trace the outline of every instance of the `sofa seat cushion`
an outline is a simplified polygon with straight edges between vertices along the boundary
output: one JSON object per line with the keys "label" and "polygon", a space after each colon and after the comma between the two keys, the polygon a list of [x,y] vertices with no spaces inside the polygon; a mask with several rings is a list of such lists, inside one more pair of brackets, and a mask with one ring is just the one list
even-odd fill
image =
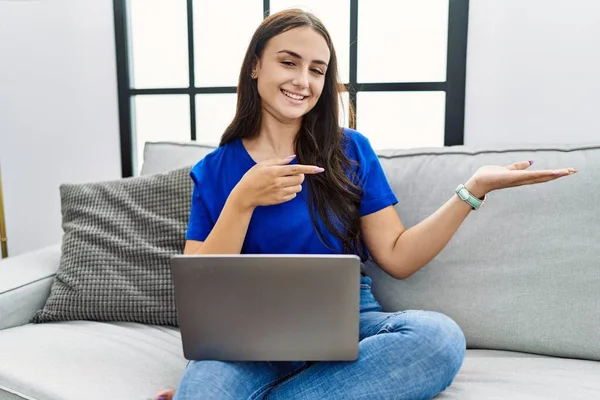
{"label": "sofa seat cushion", "polygon": [[30,324],[0,331],[0,399],[70,400],[119,399],[141,400],[150,398],[161,389],[177,386],[186,366],[182,351],[179,331],[175,328],[143,325],[136,323],[109,323],[78,321],[36,324]]}
{"label": "sofa seat cushion", "polygon": [[486,350],[467,350],[467,356],[462,367],[450,388],[438,396],[435,400],[482,400],[493,399],[502,400],[506,399],[517,400],[568,399],[572,400],[585,399],[600,399],[600,362],[544,356],[513,352]]}
{"label": "sofa seat cushion", "polygon": [[[75,321],[24,326],[0,331],[0,399],[68,400],[125,399],[136,400],[150,399],[154,393],[164,388],[177,386],[187,364],[182,354],[179,331],[174,328],[149,326],[133,323],[104,323]],[[463,366],[451,387],[436,398],[443,399],[541,399],[558,398],[581,399],[600,398],[600,362],[558,358],[503,351],[469,350]]]}

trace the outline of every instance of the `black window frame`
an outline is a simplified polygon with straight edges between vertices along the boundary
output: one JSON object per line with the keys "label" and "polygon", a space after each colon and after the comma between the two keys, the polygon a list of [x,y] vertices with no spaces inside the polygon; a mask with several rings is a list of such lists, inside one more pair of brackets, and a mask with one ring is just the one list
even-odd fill
{"label": "black window frame", "polygon": [[[464,145],[464,119],[469,0],[449,0],[448,33],[446,82],[374,83],[361,83],[357,81],[358,41],[357,43],[358,30],[359,0],[350,0],[350,81],[344,85],[349,93],[350,106],[357,114],[356,96],[358,92],[441,91],[446,92],[444,146]],[[127,0],[113,0],[117,70],[119,117],[122,177],[131,177],[134,171],[133,154],[131,98],[137,95],[188,94],[190,103],[190,114],[191,140],[196,140],[196,94],[236,94],[236,86],[208,87],[195,87],[193,0],[186,0],[187,6],[188,55],[189,85],[185,88],[136,89],[131,87],[127,9]],[[263,14],[265,18],[269,16],[270,0],[263,0]],[[349,127],[356,128],[356,117],[349,120]]]}

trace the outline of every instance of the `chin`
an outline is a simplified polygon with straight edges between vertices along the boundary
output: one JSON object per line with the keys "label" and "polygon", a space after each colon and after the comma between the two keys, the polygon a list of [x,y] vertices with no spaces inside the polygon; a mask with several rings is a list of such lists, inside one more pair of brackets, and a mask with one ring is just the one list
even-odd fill
{"label": "chin", "polygon": [[283,108],[285,109],[280,109],[279,108],[278,113],[283,119],[288,120],[294,120],[302,118],[303,116],[307,114],[310,110],[306,110],[292,109],[292,110]]}

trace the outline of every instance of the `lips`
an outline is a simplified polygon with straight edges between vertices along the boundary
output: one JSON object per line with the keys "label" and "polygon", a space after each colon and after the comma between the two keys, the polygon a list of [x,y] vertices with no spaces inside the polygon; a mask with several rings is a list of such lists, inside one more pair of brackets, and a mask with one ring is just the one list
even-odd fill
{"label": "lips", "polygon": [[294,100],[301,101],[307,98],[309,96],[306,96],[298,94],[281,89],[281,92],[287,97]]}

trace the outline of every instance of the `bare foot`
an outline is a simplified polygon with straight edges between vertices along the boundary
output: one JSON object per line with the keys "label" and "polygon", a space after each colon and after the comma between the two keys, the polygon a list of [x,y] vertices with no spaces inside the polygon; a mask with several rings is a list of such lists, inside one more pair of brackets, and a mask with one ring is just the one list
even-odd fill
{"label": "bare foot", "polygon": [[172,400],[175,393],[175,390],[173,389],[166,389],[159,392],[155,395],[154,400]]}

